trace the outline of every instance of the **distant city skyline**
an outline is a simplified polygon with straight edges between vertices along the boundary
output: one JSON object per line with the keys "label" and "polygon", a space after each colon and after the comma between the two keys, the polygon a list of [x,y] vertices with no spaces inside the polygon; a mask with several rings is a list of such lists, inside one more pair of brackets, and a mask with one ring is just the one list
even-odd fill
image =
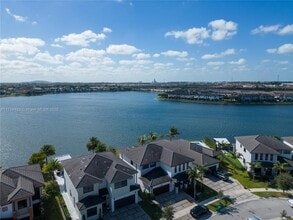
{"label": "distant city skyline", "polygon": [[77,0],[67,1],[15,1],[1,0],[0,82],[18,82],[42,80],[56,82],[152,82],[154,79],[159,82],[184,81],[202,82],[231,81],[293,81],[293,1],[127,1],[123,0],[111,1],[81,1]]}

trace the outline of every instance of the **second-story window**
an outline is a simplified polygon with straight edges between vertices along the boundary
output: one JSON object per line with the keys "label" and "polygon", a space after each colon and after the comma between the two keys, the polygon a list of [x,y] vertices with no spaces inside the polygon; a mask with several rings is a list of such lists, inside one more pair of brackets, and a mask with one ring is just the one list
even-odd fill
{"label": "second-story window", "polygon": [[260,160],[263,160],[263,155],[264,154],[260,153]]}
{"label": "second-story window", "polygon": [[175,170],[174,172],[177,173],[177,167],[176,165]]}
{"label": "second-story window", "polygon": [[94,186],[92,185],[88,186],[84,186],[83,189],[83,193],[86,193],[94,191]]}
{"label": "second-story window", "polygon": [[268,154],[265,154],[265,160],[268,160]]}
{"label": "second-story window", "polygon": [[246,148],[244,148],[244,152],[246,152]]}
{"label": "second-story window", "polygon": [[179,169],[178,169],[180,173],[181,171],[181,165],[179,165]]}
{"label": "second-story window", "polygon": [[127,180],[123,180],[123,181],[118,182],[114,184],[114,188],[116,189],[121,188],[127,186]]}
{"label": "second-story window", "polygon": [[273,161],[273,154],[270,154],[270,160]]}
{"label": "second-story window", "polygon": [[258,154],[256,152],[255,156],[255,160],[258,160]]}

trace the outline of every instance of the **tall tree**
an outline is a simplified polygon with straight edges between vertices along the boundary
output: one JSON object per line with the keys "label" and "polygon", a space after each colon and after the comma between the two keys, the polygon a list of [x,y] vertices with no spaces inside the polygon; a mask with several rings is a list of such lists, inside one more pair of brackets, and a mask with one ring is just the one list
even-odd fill
{"label": "tall tree", "polygon": [[40,164],[41,168],[43,166],[45,158],[46,158],[46,155],[44,153],[36,152],[38,153],[33,153],[30,157],[28,161],[29,166],[30,165],[35,164]]}
{"label": "tall tree", "polygon": [[286,166],[288,166],[288,163],[285,162],[283,163],[279,161],[278,160],[275,164],[274,162],[273,169],[274,169],[278,171],[279,174],[279,172],[282,173],[286,170]]}
{"label": "tall tree", "polygon": [[140,137],[139,135],[138,142],[141,144],[139,145],[144,145],[147,141],[148,139],[146,135],[141,135]]}
{"label": "tall tree", "polygon": [[43,170],[44,173],[49,173],[52,178],[53,178],[53,172],[56,170],[61,170],[62,168],[62,167],[61,163],[57,160],[56,159],[54,160],[50,160],[49,163],[44,165],[42,170]]}
{"label": "tall tree", "polygon": [[169,133],[167,135],[170,139],[171,141],[172,139],[173,138],[180,134],[181,133],[179,133],[177,128],[173,126],[173,128],[172,126],[169,130]]}
{"label": "tall tree", "polygon": [[275,177],[275,179],[277,187],[283,190],[283,192],[286,191],[293,189],[293,178],[291,174],[287,173],[281,173]]}
{"label": "tall tree", "polygon": [[99,140],[97,137],[91,137],[89,141],[86,146],[88,150],[88,151],[92,151],[94,154],[94,152],[98,153],[99,152],[103,152],[107,150],[107,145]]}
{"label": "tall tree", "polygon": [[149,133],[148,140],[151,142],[156,141],[158,138],[158,134],[152,131]]}
{"label": "tall tree", "polygon": [[55,155],[55,147],[52,145],[51,145],[45,144],[47,145],[43,145],[40,150],[40,153],[44,153],[46,156],[46,164],[48,164],[48,157],[54,155]]}
{"label": "tall tree", "polygon": [[261,167],[261,162],[257,161],[249,163],[251,167],[252,170],[253,180],[255,179],[255,173],[256,169],[260,169]]}
{"label": "tall tree", "polygon": [[186,170],[189,180],[190,178],[193,182],[194,192],[194,199],[196,199],[196,189],[197,179],[201,177],[200,176],[198,171],[197,166],[192,167],[194,168],[190,167],[189,167],[187,171]]}

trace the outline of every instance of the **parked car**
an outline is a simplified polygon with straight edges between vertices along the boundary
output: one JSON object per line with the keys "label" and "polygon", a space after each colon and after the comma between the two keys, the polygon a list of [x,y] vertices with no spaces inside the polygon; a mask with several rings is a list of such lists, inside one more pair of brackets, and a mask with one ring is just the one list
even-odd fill
{"label": "parked car", "polygon": [[293,208],[293,199],[290,199],[288,200],[289,206]]}
{"label": "parked car", "polygon": [[206,206],[202,205],[198,205],[194,207],[190,210],[190,214],[195,218],[199,217],[200,216],[209,212],[209,210]]}
{"label": "parked car", "polygon": [[249,220],[263,220],[259,217],[254,215],[255,216],[252,216],[246,219]]}
{"label": "parked car", "polygon": [[225,181],[227,181],[229,178],[229,176],[227,172],[222,170],[217,170],[219,171],[216,171],[215,175],[219,178]]}

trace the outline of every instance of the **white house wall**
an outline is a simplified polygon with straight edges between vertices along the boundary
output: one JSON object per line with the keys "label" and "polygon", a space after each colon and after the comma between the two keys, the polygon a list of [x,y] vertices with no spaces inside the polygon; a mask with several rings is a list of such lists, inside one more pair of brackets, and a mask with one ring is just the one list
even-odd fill
{"label": "white house wall", "polygon": [[78,209],[76,208],[76,204],[75,205],[74,202],[74,197],[75,199],[75,203],[78,201],[79,201],[78,193],[72,182],[67,173],[65,169],[64,172],[64,176],[66,187],[66,191],[68,194],[71,200],[74,205],[74,207],[75,207],[77,211]]}
{"label": "white house wall", "polygon": [[83,193],[83,187],[79,188],[77,188],[77,189],[79,200],[81,200],[86,197],[92,195],[98,195],[99,193],[99,188],[100,190],[99,186],[100,187],[98,183],[96,184],[94,184],[94,191],[89,192],[87,193]]}
{"label": "white house wall", "polygon": [[[240,153],[241,155],[242,153],[242,157],[238,159],[242,165],[246,168],[249,168],[250,169],[249,163],[253,162],[252,161],[252,156],[250,152],[244,147],[246,146],[241,145],[241,144],[237,139],[236,142],[236,152]],[[245,163],[244,164],[243,159],[245,159]],[[246,149],[246,152],[243,150]]]}

